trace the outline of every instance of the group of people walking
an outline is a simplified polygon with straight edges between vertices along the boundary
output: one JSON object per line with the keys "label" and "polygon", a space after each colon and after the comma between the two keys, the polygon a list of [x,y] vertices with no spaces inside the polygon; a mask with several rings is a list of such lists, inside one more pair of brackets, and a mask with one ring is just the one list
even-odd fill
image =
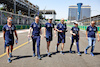
{"label": "group of people walking", "polygon": [[[57,24],[56,28],[52,22],[52,19],[54,18],[50,17],[49,17],[48,21],[45,25],[44,30],[44,38],[46,39],[47,45],[47,53],[50,58],[51,56],[49,49],[50,45],[50,44],[53,39],[53,29],[54,31],[55,36],[58,36],[58,41],[56,47],[56,52],[58,52],[58,47],[60,43],[62,44],[60,53],[63,54],[64,54],[63,50],[64,48],[64,44],[66,40],[65,41],[66,35],[64,34],[68,31],[67,28],[66,24],[64,23],[64,19],[61,19],[61,23]],[[12,53],[14,42],[14,36],[13,32],[15,32],[16,39],[18,40],[18,38],[15,25],[12,23],[12,17],[8,17],[7,22],[7,24],[3,26],[3,30],[2,28],[3,32],[4,42],[6,46],[6,51],[8,58],[8,62],[10,63],[11,61]],[[41,60],[40,51],[40,41],[41,37],[40,35],[42,34],[41,27],[42,27],[40,22],[39,24],[39,18],[37,15],[35,18],[35,22],[33,22],[30,26],[28,34],[28,38],[32,38],[33,46],[33,57],[35,57],[36,55],[35,44],[37,44],[37,55],[37,59]],[[87,38],[89,43],[84,52],[86,55],[87,53],[88,48],[92,46],[91,53],[89,53],[93,56],[94,56],[93,51],[95,46],[96,38],[96,34],[97,32],[98,41],[100,41],[98,30],[96,26],[95,27],[95,22],[93,21],[92,20],[91,25],[88,26],[86,30],[86,38]],[[70,48],[69,52],[72,53],[72,48],[74,41],[75,40],[76,40],[77,50],[78,55],[81,56],[81,54],[79,50],[79,41],[80,37],[79,33],[80,29],[78,27],[78,23],[76,22],[74,22],[74,26],[72,27],[70,32],[72,36]],[[9,52],[9,47],[11,47],[11,49]],[[32,36],[31,34],[32,32]],[[56,35],[57,34],[59,35]]]}

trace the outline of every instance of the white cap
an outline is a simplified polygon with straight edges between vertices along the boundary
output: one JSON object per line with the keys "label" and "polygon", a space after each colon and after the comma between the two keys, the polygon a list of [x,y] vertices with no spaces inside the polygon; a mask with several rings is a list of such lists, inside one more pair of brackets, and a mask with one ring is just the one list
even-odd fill
{"label": "white cap", "polygon": [[49,17],[49,19],[54,19],[51,17]]}
{"label": "white cap", "polygon": [[74,24],[78,24],[78,22],[74,22]]}

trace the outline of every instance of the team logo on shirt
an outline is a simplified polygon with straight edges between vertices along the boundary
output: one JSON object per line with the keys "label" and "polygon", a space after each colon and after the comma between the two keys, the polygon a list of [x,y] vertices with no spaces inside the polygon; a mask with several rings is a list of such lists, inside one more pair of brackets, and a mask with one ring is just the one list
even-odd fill
{"label": "team logo on shirt", "polygon": [[6,30],[9,30],[8,26],[7,28],[6,26]]}
{"label": "team logo on shirt", "polygon": [[67,28],[65,26],[64,24],[64,28]]}
{"label": "team logo on shirt", "polygon": [[33,27],[36,27],[36,24],[34,24]]}
{"label": "team logo on shirt", "polygon": [[91,28],[88,30],[91,31],[93,29]]}
{"label": "team logo on shirt", "polygon": [[75,31],[77,31],[79,30],[74,28]]}
{"label": "team logo on shirt", "polygon": [[96,31],[96,28],[94,28],[93,31]]}
{"label": "team logo on shirt", "polygon": [[47,26],[48,27],[50,27],[49,23]]}
{"label": "team logo on shirt", "polygon": [[60,25],[60,28],[62,28],[62,25]]}
{"label": "team logo on shirt", "polygon": [[40,28],[40,24],[39,23],[38,28]]}
{"label": "team logo on shirt", "polygon": [[53,27],[52,23],[51,26],[52,27]]}
{"label": "team logo on shirt", "polygon": [[14,26],[12,26],[11,30],[14,30]]}

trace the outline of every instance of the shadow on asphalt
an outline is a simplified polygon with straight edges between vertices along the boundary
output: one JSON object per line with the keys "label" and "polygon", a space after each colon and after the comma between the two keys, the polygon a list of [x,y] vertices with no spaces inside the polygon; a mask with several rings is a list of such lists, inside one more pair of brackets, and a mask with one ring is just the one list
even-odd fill
{"label": "shadow on asphalt", "polygon": [[[52,52],[50,57],[52,57],[52,55],[57,55],[55,54],[60,53],[60,51],[56,52]],[[48,54],[41,54],[42,59],[43,58],[48,56]]]}
{"label": "shadow on asphalt", "polygon": [[95,53],[92,54],[96,55],[100,55],[100,53],[93,52]]}
{"label": "shadow on asphalt", "polygon": [[13,59],[12,58],[12,62],[14,60],[17,60],[23,58],[28,58],[33,56],[31,55],[27,55],[29,56],[11,56],[13,57],[17,57]]}

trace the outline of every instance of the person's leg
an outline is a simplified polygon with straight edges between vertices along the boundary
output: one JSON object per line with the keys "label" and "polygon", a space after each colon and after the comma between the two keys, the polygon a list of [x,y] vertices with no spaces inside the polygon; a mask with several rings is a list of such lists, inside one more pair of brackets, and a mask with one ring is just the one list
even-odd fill
{"label": "person's leg", "polygon": [[33,55],[35,58],[35,47],[36,39],[32,38],[33,44]]}
{"label": "person's leg", "polygon": [[81,52],[79,50],[79,41],[80,40],[76,39],[77,51],[77,52]]}
{"label": "person's leg", "polygon": [[13,45],[10,45],[11,49],[10,50],[9,56],[12,57]]}
{"label": "person's leg", "polygon": [[88,46],[86,48],[84,53],[87,54],[87,50],[92,46],[92,38],[88,37]]}
{"label": "person's leg", "polygon": [[81,56],[81,54],[79,50],[79,40],[80,39],[76,38],[76,42],[77,48],[78,55]]}
{"label": "person's leg", "polygon": [[9,53],[9,46],[6,46],[6,49],[7,57],[10,58]]}
{"label": "person's leg", "polygon": [[36,43],[37,41],[37,53],[38,59],[41,59],[40,54],[40,36],[37,36]]}
{"label": "person's leg", "polygon": [[88,47],[87,45],[86,50],[88,50],[90,46],[91,48],[92,44],[92,38],[88,38]]}
{"label": "person's leg", "polygon": [[64,48],[64,43],[62,43],[61,50],[62,52]]}
{"label": "person's leg", "polygon": [[73,36],[72,39],[70,47],[70,51],[71,51],[74,41],[74,40]]}
{"label": "person's leg", "polygon": [[6,46],[6,51],[8,59],[8,63],[12,63],[11,62],[9,54],[9,46]]}
{"label": "person's leg", "polygon": [[56,46],[56,50],[58,53],[58,47],[61,42],[61,39],[58,35],[58,42]]}
{"label": "person's leg", "polygon": [[48,41],[47,44],[47,51],[49,52],[50,41]]}
{"label": "person's leg", "polygon": [[94,54],[93,53],[96,41],[96,38],[93,38],[92,45],[91,51],[91,55],[94,56]]}

